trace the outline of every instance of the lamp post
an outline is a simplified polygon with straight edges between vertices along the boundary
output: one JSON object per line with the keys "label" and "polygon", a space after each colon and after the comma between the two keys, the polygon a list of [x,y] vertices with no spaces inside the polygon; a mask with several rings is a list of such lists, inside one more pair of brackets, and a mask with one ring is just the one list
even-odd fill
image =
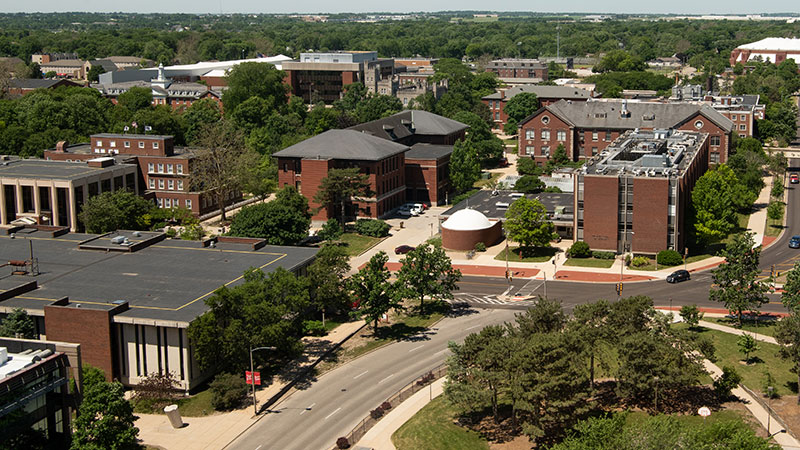
{"label": "lamp post", "polygon": [[655,385],[655,409],[657,413],[658,411],[658,383],[660,379],[658,376],[656,376],[654,377]]}
{"label": "lamp post", "polygon": [[263,347],[250,348],[250,361],[252,389],[253,402],[254,410],[254,414],[257,415],[258,413],[256,400],[255,389],[255,377],[254,373],[253,352],[259,350],[268,350],[275,351],[277,347],[271,346],[265,346]]}
{"label": "lamp post", "polygon": [[771,415],[772,411],[771,406],[771,400],[773,396],[773,392],[774,390],[773,386],[768,386],[768,421],[767,425],[768,437],[772,436],[771,435],[770,424],[771,426]]}
{"label": "lamp post", "polygon": [[509,291],[510,291],[511,285],[511,280],[509,276],[509,248],[508,241],[509,237],[508,230],[504,230],[505,238],[505,256],[506,270],[505,275],[508,282],[509,287]]}

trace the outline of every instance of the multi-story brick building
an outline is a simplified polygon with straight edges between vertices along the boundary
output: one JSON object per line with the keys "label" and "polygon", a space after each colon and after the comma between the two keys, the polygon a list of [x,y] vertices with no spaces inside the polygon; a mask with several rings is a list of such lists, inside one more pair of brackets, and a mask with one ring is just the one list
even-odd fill
{"label": "multi-story brick building", "polygon": [[506,89],[501,89],[494,93],[486,96],[482,98],[482,102],[488,106],[493,120],[496,127],[501,128],[506,125],[509,116],[503,111],[508,101],[518,94],[523,93],[531,93],[536,95],[539,101],[541,106],[546,106],[554,103],[560,100],[566,100],[574,102],[586,101],[595,96],[593,91],[566,86],[522,85]]}
{"label": "multi-story brick building", "polygon": [[800,66],[800,39],[796,38],[777,38],[773,37],[763,39],[759,41],[742,45],[732,50],[730,60],[730,65],[733,66],[738,63],[745,64],[750,61],[761,61],[779,64],[788,59],[792,59]]}
{"label": "multi-story brick building", "polygon": [[543,107],[521,122],[519,128],[519,155],[533,157],[542,166],[559,146],[563,145],[569,158],[575,161],[601,155],[610,144],[626,131],[635,130],[673,129],[709,133],[709,161],[714,164],[727,162],[733,123],[709,105],[698,103],[673,103],[637,102],[622,100],[576,102],[562,101]]}
{"label": "multi-story brick building", "polygon": [[[301,53],[299,61],[287,61],[282,63],[282,70],[286,73],[285,78],[286,83],[290,86],[292,94],[301,97],[307,104],[319,100],[330,103],[340,98],[343,91],[344,86],[357,82],[363,83],[370,93],[380,93],[381,85],[391,81],[394,74],[394,59],[377,58],[377,52],[371,51],[348,51],[346,52],[311,53]],[[388,96],[392,93],[383,92]]]}
{"label": "multi-story brick building", "polygon": [[684,227],[686,211],[694,185],[708,168],[711,134],[700,132],[671,130],[641,131],[627,131],[607,147],[603,157],[595,162],[590,160],[576,178],[575,199],[575,240],[585,241],[592,249],[612,251],[620,253],[653,254],[666,249],[672,249],[684,253],[686,234]]}
{"label": "multi-story brick building", "polygon": [[[194,190],[190,180],[193,160],[202,149],[175,147],[173,136],[132,134],[115,134],[107,133],[93,135],[89,144],[68,145],[64,142],[58,144],[55,149],[46,150],[44,156],[47,160],[70,161],[82,161],[102,156],[112,156],[124,162],[134,164],[138,166],[140,188],[137,192],[154,201],[161,208],[185,207],[197,216],[218,210],[216,197],[205,192]],[[226,203],[233,203],[241,199],[241,193],[231,193]]]}
{"label": "multi-story brick building", "polygon": [[408,201],[420,202],[433,205],[446,204],[451,187],[449,181],[449,163],[453,148],[451,145],[437,145],[420,143],[414,145],[405,153],[406,195]]}
{"label": "multi-story brick building", "polygon": [[756,120],[763,120],[765,117],[765,105],[759,103],[760,95],[723,96],[705,95],[703,101],[708,104],[733,123],[733,128],[732,132],[740,137],[754,137],[756,130]]}
{"label": "multi-story brick building", "polygon": [[500,79],[526,79],[540,81],[548,81],[548,65],[536,59],[522,59],[510,58],[491,61],[486,67],[486,71],[496,73]]}

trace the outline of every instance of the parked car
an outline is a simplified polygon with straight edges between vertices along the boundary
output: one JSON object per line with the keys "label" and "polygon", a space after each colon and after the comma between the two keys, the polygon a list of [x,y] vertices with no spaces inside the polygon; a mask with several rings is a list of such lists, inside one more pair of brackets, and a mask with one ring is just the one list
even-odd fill
{"label": "parked car", "polygon": [[789,245],[788,243],[789,248],[797,249],[800,248],[800,235],[795,235],[790,238],[789,243]]}
{"label": "parked car", "polygon": [[509,166],[509,162],[507,158],[504,157],[500,159],[498,163],[498,167],[507,167]]}
{"label": "parked car", "polygon": [[414,250],[416,248],[415,247],[407,245],[401,245],[395,248],[395,254],[406,254]]}
{"label": "parked car", "polygon": [[425,208],[424,204],[420,203],[413,203],[411,207],[412,214],[417,213],[413,215],[418,215],[424,213],[425,209]]}
{"label": "parked car", "polygon": [[667,276],[666,281],[669,283],[675,283],[690,280],[690,273],[686,270],[678,270]]}
{"label": "parked car", "polygon": [[790,175],[790,183],[792,184],[796,184],[800,183],[800,177],[795,173],[794,173]]}

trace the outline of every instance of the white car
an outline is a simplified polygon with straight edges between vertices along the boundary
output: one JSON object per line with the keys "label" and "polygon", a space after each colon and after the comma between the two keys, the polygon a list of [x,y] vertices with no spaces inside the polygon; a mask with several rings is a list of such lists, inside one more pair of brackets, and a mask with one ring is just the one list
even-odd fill
{"label": "white car", "polygon": [[413,215],[418,215],[424,213],[424,205],[420,203],[415,203],[411,205],[411,211]]}

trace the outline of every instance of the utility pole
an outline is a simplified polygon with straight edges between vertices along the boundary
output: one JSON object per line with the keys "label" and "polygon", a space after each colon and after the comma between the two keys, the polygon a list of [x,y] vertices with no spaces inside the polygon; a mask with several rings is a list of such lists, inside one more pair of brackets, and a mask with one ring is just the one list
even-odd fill
{"label": "utility pole", "polygon": [[556,31],[557,29],[557,59],[560,59],[560,24],[557,24]]}
{"label": "utility pole", "polygon": [[257,415],[258,413],[256,400],[255,389],[255,376],[253,358],[253,352],[259,350],[268,350],[275,351],[277,347],[270,346],[264,347],[250,348],[250,360],[252,391],[253,402],[254,410],[254,414]]}

